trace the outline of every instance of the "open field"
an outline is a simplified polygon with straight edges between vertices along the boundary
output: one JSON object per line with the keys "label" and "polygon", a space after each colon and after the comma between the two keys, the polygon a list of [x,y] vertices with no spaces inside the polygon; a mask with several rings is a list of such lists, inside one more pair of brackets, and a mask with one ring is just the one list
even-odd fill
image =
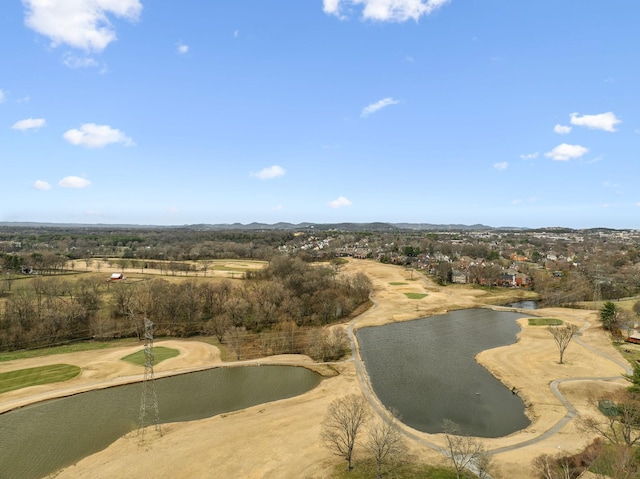
{"label": "open field", "polygon": [[175,277],[183,279],[187,277],[200,278],[221,278],[238,279],[243,277],[247,271],[263,269],[269,263],[259,260],[235,260],[231,259],[199,261],[182,261],[178,262],[153,260],[94,259],[87,265],[84,260],[71,261],[67,264],[67,268],[71,268],[73,272],[99,272],[107,281],[112,273],[122,273],[128,278],[139,278],[153,276],[161,276],[165,279]]}
{"label": "open field", "polygon": [[[162,438],[150,434],[144,448],[138,447],[135,434],[128,435],[102,451],[60,472],[57,478],[178,477],[298,478],[318,479],[330,477],[339,460],[320,444],[321,422],[331,401],[344,395],[369,391],[369,385],[359,377],[354,361],[350,359],[333,365],[330,369],[339,373],[327,378],[315,389],[304,395],[198,421],[164,425]],[[592,439],[579,431],[573,419],[564,419],[568,411],[549,386],[554,380],[565,380],[557,386],[579,414],[596,414],[588,401],[592,394],[626,386],[621,377],[625,361],[598,325],[596,311],[550,308],[524,313],[519,323],[522,329],[516,344],[482,352],[476,359],[510,388],[515,387],[527,405],[527,413],[533,422],[529,427],[506,437],[482,440],[489,451],[494,451],[497,468],[494,478],[534,479],[530,462],[541,453],[577,452]],[[362,260],[353,260],[341,267],[344,272],[364,271],[373,281],[373,307],[355,319],[355,328],[413,319],[461,308],[468,308],[513,301],[514,290],[484,289],[459,286],[440,287],[421,276],[411,282],[416,273],[400,267]],[[125,356],[140,350],[141,344],[114,348],[0,362],[0,372],[59,363],[73,364],[82,367],[81,375],[62,384],[35,386],[0,395],[0,411],[58,395],[141,379],[142,368],[120,360]],[[156,345],[177,349],[180,354],[159,364],[155,375],[222,365],[218,348],[200,341],[157,341]],[[529,326],[527,318],[534,314],[544,318],[557,318],[583,328],[579,341],[573,341],[565,352],[565,364],[558,364],[558,352],[552,337],[544,327]],[[444,459],[431,447],[444,445],[443,437],[405,428],[411,452],[418,459],[431,464],[442,464]],[[292,362],[313,366],[311,359],[301,356],[282,356],[259,360],[267,363]],[[419,301],[409,299],[405,293],[429,294]],[[558,431],[542,436],[555,426]]]}

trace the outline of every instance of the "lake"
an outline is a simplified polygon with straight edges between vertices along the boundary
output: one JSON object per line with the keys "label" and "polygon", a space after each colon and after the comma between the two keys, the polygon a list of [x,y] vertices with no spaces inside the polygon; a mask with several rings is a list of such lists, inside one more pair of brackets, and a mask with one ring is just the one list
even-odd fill
{"label": "lake", "polygon": [[489,309],[471,309],[415,320],[359,329],[357,333],[363,361],[375,394],[388,409],[394,408],[399,412],[402,422],[417,430],[429,433],[443,432],[443,422],[446,418],[456,423],[464,434],[481,437],[501,437],[527,427],[530,422],[525,414],[523,401],[479,364],[475,360],[475,356],[481,351],[514,343],[520,328],[515,320],[524,316],[519,313],[493,311]]}

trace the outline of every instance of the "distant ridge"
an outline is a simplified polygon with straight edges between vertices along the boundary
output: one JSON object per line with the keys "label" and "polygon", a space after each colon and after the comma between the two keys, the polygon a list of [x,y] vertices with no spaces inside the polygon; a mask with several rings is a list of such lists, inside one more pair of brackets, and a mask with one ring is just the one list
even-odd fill
{"label": "distant ridge", "polygon": [[254,222],[246,224],[239,223],[223,224],[201,224],[160,226],[156,225],[122,224],[103,224],[57,223],[35,222],[0,222],[0,228],[70,228],[103,229],[187,229],[205,231],[244,230],[259,231],[276,230],[285,231],[298,231],[305,230],[328,231],[336,230],[341,231],[379,232],[392,231],[470,231],[493,230],[522,230],[527,228],[506,227],[496,228],[480,224],[468,225],[456,224],[404,223],[372,222],[364,223],[345,222],[341,223],[320,223],[304,222],[295,224],[284,222],[280,222],[272,224]]}
{"label": "distant ridge", "polygon": [[435,231],[446,231],[493,230],[494,228],[484,225],[479,224],[471,225],[451,224],[447,225],[441,224],[417,223],[388,223],[382,222],[360,223],[344,222],[346,223],[313,223],[305,222],[296,224],[280,222],[275,224],[253,223],[245,225],[236,223],[229,225],[191,225],[190,228],[217,229],[234,229],[257,230],[309,230],[328,231],[332,230],[345,231],[369,231],[373,232],[396,231],[409,231],[407,230],[420,231],[428,230]]}
{"label": "distant ridge", "polygon": [[579,232],[593,233],[598,232],[635,231],[635,228],[609,228],[605,227],[575,228],[557,226],[543,227],[524,227],[502,226],[496,227],[479,224],[468,225],[460,224],[450,224],[373,222],[357,223],[353,222],[333,223],[316,223],[308,222],[296,223],[280,222],[272,224],[254,222],[246,224],[239,223],[167,225],[117,224],[96,223],[92,224],[78,223],[30,222],[0,222],[0,229],[13,228],[35,228],[88,229],[156,229],[181,229],[201,231],[243,230],[252,231],[344,231],[367,232],[413,231],[507,231],[548,232],[562,233]]}

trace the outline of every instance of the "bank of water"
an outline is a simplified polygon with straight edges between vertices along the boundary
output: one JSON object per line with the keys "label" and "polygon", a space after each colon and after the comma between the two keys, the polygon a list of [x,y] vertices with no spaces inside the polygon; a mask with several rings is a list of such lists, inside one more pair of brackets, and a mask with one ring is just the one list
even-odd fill
{"label": "bank of water", "polygon": [[404,423],[420,431],[431,433],[442,432],[445,418],[458,425],[464,434],[481,437],[501,437],[527,427],[530,423],[524,412],[524,403],[519,397],[475,361],[475,356],[481,351],[513,343],[520,329],[516,321],[522,314],[481,309],[471,309],[416,320],[360,329],[357,334],[363,360],[373,388],[380,401],[388,408],[397,409]]}
{"label": "bank of water", "polygon": [[[69,397],[42,402],[0,415],[0,478],[34,479],[43,477],[103,449],[119,438],[138,427],[142,385],[138,383],[82,393]],[[245,366],[241,367],[218,368],[154,380],[161,422],[171,422],[197,420],[263,403],[300,395],[316,387],[321,382],[321,376],[303,367],[283,366]]]}
{"label": "bank of water", "polygon": [[536,300],[521,300],[523,301],[519,301],[511,303],[506,304],[505,306],[513,308],[522,309],[533,310],[538,309],[538,304],[540,303]]}

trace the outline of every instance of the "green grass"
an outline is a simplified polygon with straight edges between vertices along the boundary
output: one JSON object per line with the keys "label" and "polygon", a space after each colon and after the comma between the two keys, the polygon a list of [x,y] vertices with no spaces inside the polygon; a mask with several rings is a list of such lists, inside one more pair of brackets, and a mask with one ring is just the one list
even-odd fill
{"label": "green grass", "polygon": [[407,285],[410,283],[404,282],[390,282],[389,284],[393,286]]}
{"label": "green grass", "polygon": [[[422,479],[456,479],[456,474],[454,469],[450,467],[435,466],[408,462],[389,468],[383,466],[382,478]],[[330,477],[333,479],[369,479],[376,476],[376,469],[374,461],[354,462],[354,468],[350,471],[346,471],[346,462],[336,465]],[[475,477],[470,474],[464,474],[463,478],[468,479]]]}
{"label": "green grass", "polygon": [[[158,364],[162,361],[179,355],[179,351],[175,349],[159,346],[153,348],[154,361],[154,365]],[[135,365],[144,366],[145,362],[145,356],[144,349],[135,353],[129,355],[122,358],[122,360],[135,364]]]}
{"label": "green grass", "polygon": [[95,350],[99,350],[138,343],[135,339],[128,338],[126,339],[101,342],[90,341],[84,342],[84,341],[58,346],[54,346],[31,350],[24,350],[0,353],[0,362],[14,360],[48,356],[58,354],[62,354],[86,351]]}
{"label": "green grass", "polygon": [[423,293],[419,293],[407,292],[405,293],[404,293],[407,298],[412,299],[421,299],[427,296],[429,294]]}
{"label": "green grass", "polygon": [[52,365],[30,368],[7,372],[0,374],[0,394],[11,391],[31,386],[60,382],[68,380],[78,375],[81,371],[81,367],[65,364],[56,364]]}
{"label": "green grass", "polygon": [[553,326],[562,325],[563,321],[559,319],[555,318],[539,318],[529,318],[527,323],[531,326]]}

